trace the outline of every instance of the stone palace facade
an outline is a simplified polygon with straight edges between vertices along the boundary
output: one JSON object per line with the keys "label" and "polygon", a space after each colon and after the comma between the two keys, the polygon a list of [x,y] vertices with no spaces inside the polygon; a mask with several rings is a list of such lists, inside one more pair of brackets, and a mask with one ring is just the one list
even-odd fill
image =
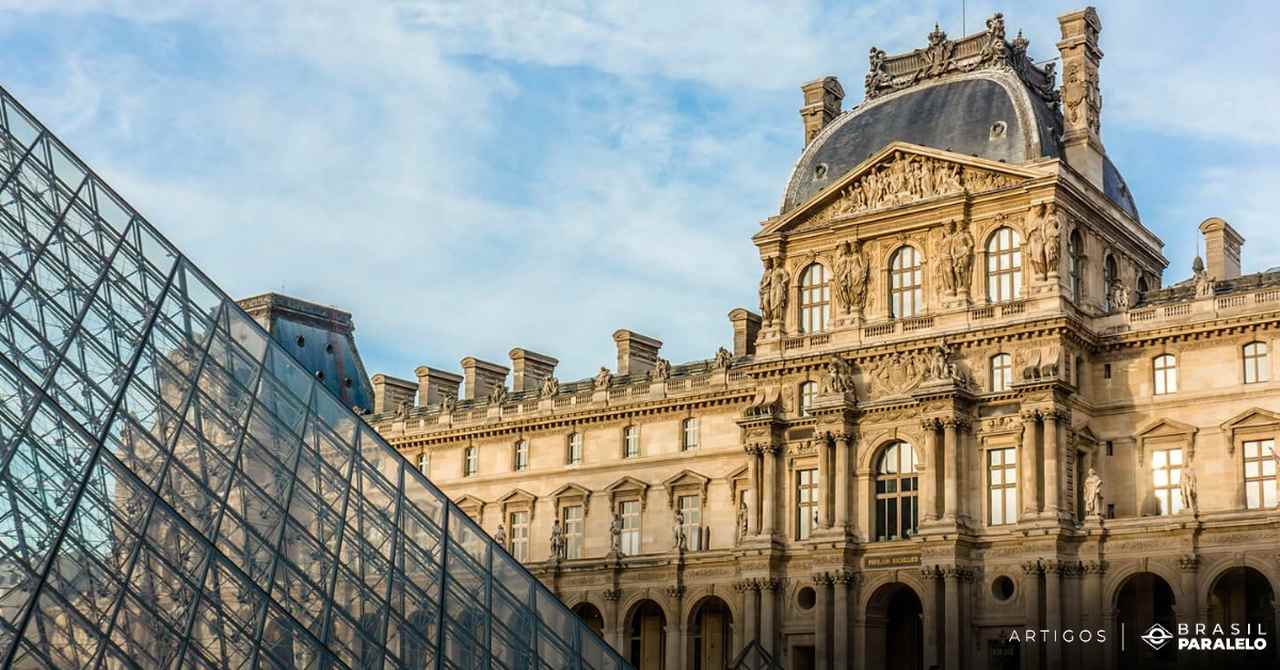
{"label": "stone palace facade", "polygon": [[[1205,253],[1185,280],[1165,284],[1162,242],[1144,222],[1101,141],[1099,15],[1091,8],[1060,16],[1059,60],[1039,67],[1028,58],[1028,42],[995,14],[981,31],[954,41],[936,27],[923,48],[894,56],[872,48],[863,103],[843,111],[844,88],[833,76],[803,85],[804,146],[776,215],[763,220],[753,238],[763,261],[758,310],[731,310],[732,344],[706,360],[672,364],[661,357],[661,341],[625,329],[614,333],[618,360],[588,380],[559,381],[556,358],[515,347],[509,364],[464,358],[461,374],[421,366],[411,380],[375,374],[370,423],[639,669],[725,669],[752,640],[785,668],[948,668],[1182,667],[1172,645],[1156,652],[1132,638],[1157,622],[1250,622],[1270,634],[1269,650],[1221,658],[1274,668],[1280,554],[1276,443],[1280,429],[1280,271],[1241,274],[1242,237],[1221,218],[1200,223]],[[1029,629],[1106,631],[1112,643],[1091,645],[1072,635],[1018,642],[1011,634]]]}

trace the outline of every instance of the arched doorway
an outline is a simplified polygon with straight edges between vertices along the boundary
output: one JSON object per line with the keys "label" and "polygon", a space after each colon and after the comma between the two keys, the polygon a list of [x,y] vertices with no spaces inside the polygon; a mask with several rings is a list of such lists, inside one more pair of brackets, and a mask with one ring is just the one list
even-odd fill
{"label": "arched doorway", "polygon": [[584,624],[598,636],[603,636],[604,620],[602,614],[596,606],[588,602],[582,602],[574,606],[572,610]]}
{"label": "arched doorway", "polygon": [[638,670],[665,670],[664,657],[666,620],[662,610],[653,600],[644,600],[633,606],[627,620],[627,659]]}
{"label": "arched doorway", "polygon": [[864,667],[891,670],[923,670],[923,607],[920,599],[912,588],[902,583],[890,583],[882,586],[874,593],[867,606],[866,619],[866,660]]}
{"label": "arched doorway", "polygon": [[732,615],[726,603],[717,596],[708,596],[697,604],[692,610],[689,629],[690,635],[688,667],[692,670],[725,670],[731,662],[732,645]]}
{"label": "arched doorway", "polygon": [[1128,639],[1124,645],[1113,645],[1119,657],[1119,666],[1127,670],[1164,669],[1172,670],[1176,667],[1177,655],[1176,643],[1169,641],[1158,649],[1138,639],[1158,624],[1171,633],[1176,633],[1175,598],[1170,585],[1161,576],[1148,572],[1140,572],[1128,577],[1116,595],[1115,605],[1117,637],[1122,623]]}
{"label": "arched doorway", "polygon": [[[1254,626],[1253,631],[1261,629],[1261,633],[1266,636],[1268,644],[1266,649],[1254,651],[1242,651],[1222,655],[1222,668],[1250,668],[1275,667],[1280,657],[1277,651],[1276,602],[1275,593],[1267,578],[1257,570],[1249,567],[1235,567],[1225,571],[1215,580],[1208,601],[1208,624],[1228,625],[1239,624],[1243,632],[1245,624]],[[1259,637],[1257,632],[1241,634],[1242,637]]]}

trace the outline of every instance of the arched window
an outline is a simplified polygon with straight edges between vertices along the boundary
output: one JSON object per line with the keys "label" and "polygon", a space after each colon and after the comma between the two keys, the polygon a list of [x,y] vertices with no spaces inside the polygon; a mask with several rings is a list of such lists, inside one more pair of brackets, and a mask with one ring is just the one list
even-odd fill
{"label": "arched window", "polygon": [[1013,373],[1011,356],[1006,353],[1000,353],[993,356],[990,361],[991,387],[991,391],[996,392],[1008,391],[1013,382]]}
{"label": "arched window", "polygon": [[890,264],[891,318],[904,318],[916,316],[923,306],[922,269],[923,259],[914,247],[904,246],[894,252]]}
{"label": "arched window", "polygon": [[520,439],[516,442],[513,448],[513,471],[523,471],[529,468],[529,445],[527,440]]}
{"label": "arched window", "polygon": [[801,416],[809,416],[812,407],[817,398],[818,388],[816,382],[808,381],[801,384],[800,389],[800,412]]}
{"label": "arched window", "polygon": [[1084,296],[1083,291],[1084,255],[1083,240],[1078,230],[1071,232],[1068,242],[1068,256],[1070,279],[1070,284],[1073,300],[1078,303],[1082,301]]}
{"label": "arched window", "polygon": [[1243,347],[1244,379],[1245,384],[1264,382],[1269,381],[1269,361],[1267,343],[1255,341],[1247,344]]}
{"label": "arched window", "polygon": [[1177,392],[1177,368],[1175,355],[1170,354],[1163,354],[1155,358],[1153,362],[1154,395],[1160,395],[1173,393]]}
{"label": "arched window", "polygon": [[1003,302],[1021,298],[1022,274],[1022,265],[1021,238],[1018,232],[1008,227],[1001,227],[994,232],[987,244],[987,265],[988,297],[991,302]]}
{"label": "arched window", "polygon": [[1105,304],[1108,312],[1112,311],[1117,307],[1114,303],[1113,290],[1113,286],[1118,277],[1118,269],[1114,256],[1108,255],[1105,259],[1103,280],[1104,286]]}
{"label": "arched window", "polygon": [[813,263],[806,268],[801,276],[800,289],[801,330],[806,333],[822,332],[826,330],[830,309],[829,284],[826,277],[825,267],[819,263]]}
{"label": "arched window", "polygon": [[1137,302],[1141,302],[1144,300],[1145,296],[1149,290],[1149,286],[1146,277],[1140,276],[1137,281]]}
{"label": "arched window", "polygon": [[903,539],[914,535],[917,531],[918,515],[917,493],[918,487],[917,465],[913,448],[908,442],[897,442],[884,449],[876,465],[876,506],[875,533],[878,541]]}

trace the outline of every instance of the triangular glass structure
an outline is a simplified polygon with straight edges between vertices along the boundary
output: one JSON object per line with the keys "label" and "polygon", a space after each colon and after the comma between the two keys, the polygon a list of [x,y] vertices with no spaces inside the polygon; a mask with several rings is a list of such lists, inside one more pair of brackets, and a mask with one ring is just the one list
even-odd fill
{"label": "triangular glass structure", "polygon": [[627,664],[356,415],[349,411],[146,221],[8,94],[0,93],[0,666],[23,668],[387,668],[444,669],[625,668]]}

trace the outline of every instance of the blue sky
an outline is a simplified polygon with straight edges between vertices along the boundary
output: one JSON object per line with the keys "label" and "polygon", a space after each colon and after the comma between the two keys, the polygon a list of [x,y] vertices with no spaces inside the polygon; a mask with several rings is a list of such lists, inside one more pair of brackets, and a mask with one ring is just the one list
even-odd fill
{"label": "blue sky", "polygon": [[[409,377],[417,364],[456,370],[464,355],[504,363],[517,345],[559,357],[561,379],[584,377],[615,359],[611,332],[626,327],[665,341],[664,355],[676,362],[707,357],[732,338],[726,314],[736,306],[754,307],[759,260],[749,239],[762,219],[776,212],[787,176],[801,149],[800,84],[826,74],[838,75],[856,105],[871,44],[893,52],[921,46],[936,20],[953,36],[962,34],[961,2],[527,2],[157,2],[53,0],[0,0],[0,80],[235,297],[273,290],[351,310],[369,371]],[[1277,9],[1273,3],[1129,2],[1098,3],[1102,21],[1103,140],[1137,198],[1144,222],[1166,242],[1166,283],[1187,277],[1201,219],[1221,215],[1244,234],[1246,272],[1280,265],[1280,250],[1268,201],[1280,188]],[[971,33],[997,8],[1030,38],[1034,59],[1056,56],[1057,15],[1081,5],[1055,2],[966,3],[965,22]]]}

